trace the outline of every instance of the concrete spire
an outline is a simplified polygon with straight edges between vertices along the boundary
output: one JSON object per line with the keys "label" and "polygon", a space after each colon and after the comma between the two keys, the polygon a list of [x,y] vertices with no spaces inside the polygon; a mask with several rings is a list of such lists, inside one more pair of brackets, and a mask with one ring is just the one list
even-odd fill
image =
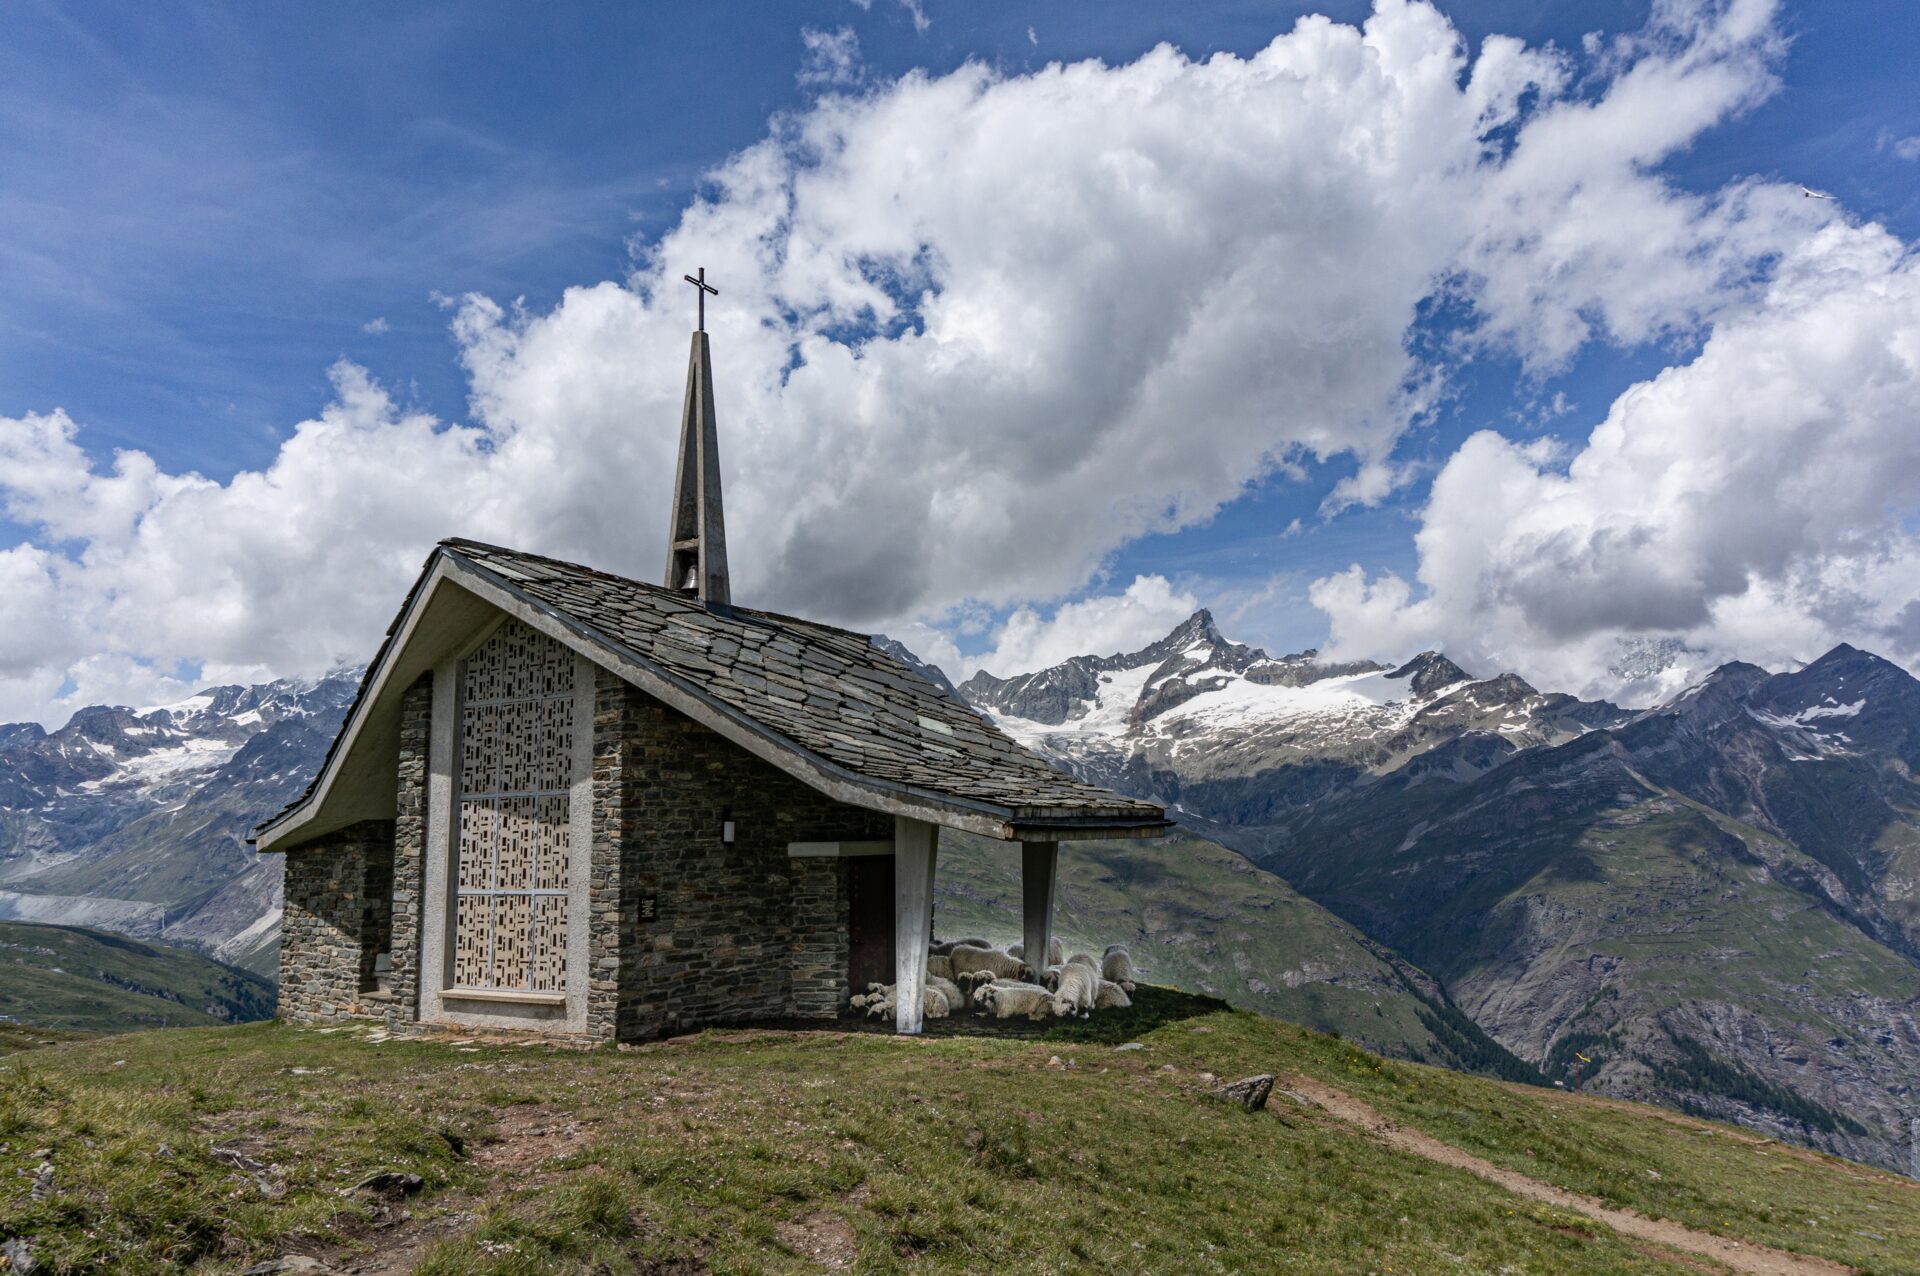
{"label": "concrete spire", "polygon": [[666,586],[695,595],[710,608],[725,609],[730,605],[730,592],[708,333],[702,330],[693,332],[672,515]]}

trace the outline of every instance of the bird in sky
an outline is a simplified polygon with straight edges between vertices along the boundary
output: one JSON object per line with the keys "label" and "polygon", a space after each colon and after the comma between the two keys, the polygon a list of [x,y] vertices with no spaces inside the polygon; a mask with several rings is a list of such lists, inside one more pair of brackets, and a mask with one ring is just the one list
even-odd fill
{"label": "bird in sky", "polygon": [[1825,200],[1829,200],[1835,198],[1830,194],[1821,192],[1802,186],[1800,188],[1805,197]]}

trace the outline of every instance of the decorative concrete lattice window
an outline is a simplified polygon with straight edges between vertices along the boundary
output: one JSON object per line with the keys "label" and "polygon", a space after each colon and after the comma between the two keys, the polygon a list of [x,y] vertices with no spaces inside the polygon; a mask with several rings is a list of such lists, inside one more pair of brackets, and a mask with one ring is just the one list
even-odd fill
{"label": "decorative concrete lattice window", "polygon": [[564,992],[568,897],[567,873],[574,746],[574,659],[570,649],[512,620],[469,656],[464,666],[458,837],[456,846],[454,984],[462,988]]}

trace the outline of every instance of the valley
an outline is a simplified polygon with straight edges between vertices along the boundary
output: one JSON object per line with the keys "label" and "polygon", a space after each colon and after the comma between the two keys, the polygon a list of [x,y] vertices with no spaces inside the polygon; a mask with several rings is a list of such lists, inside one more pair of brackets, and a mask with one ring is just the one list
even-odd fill
{"label": "valley", "polygon": [[1846,646],[1788,674],[1730,664],[1667,703],[1640,712],[1538,691],[1511,674],[1477,679],[1436,652],[1395,667],[1320,664],[1311,652],[1276,659],[1224,639],[1205,612],[1143,651],[1082,659],[1012,681],[977,675],[962,688],[1012,734],[1086,776],[1168,804],[1187,828],[1237,850],[1434,980],[1494,1040],[1556,1081],[1571,1082],[1578,1055],[1585,1086],[1732,1119],[1778,1135],[1915,1172],[1910,1103],[1920,1071],[1920,949],[1912,931],[1920,853],[1920,683],[1892,664]]}
{"label": "valley", "polygon": [[[1010,734],[1087,778],[1169,805],[1184,831],[1158,844],[1078,844],[1063,851],[1057,925],[1071,945],[1125,937],[1147,977],[1349,1038],[1381,1053],[1539,1083],[1579,1084],[1605,1094],[1652,1100],[1909,1172],[1917,1168],[1908,1108],[1920,1078],[1919,851],[1920,685],[1897,667],[1847,647],[1785,675],[1730,665],[1664,705],[1640,711],[1538,690],[1512,674],[1478,678],[1437,652],[1400,663],[1323,663],[1313,651],[1278,657],[1227,640],[1203,611],[1152,645],[1003,680],[979,673],[956,690]],[[159,939],[272,976],[278,933],[278,865],[245,847],[246,830],[301,790],[354,691],[351,672],[316,683],[215,688],[178,706],[88,710],[58,731],[0,727],[0,914]],[[936,927],[1011,941],[1020,911],[1017,851],[956,834],[941,843]]]}

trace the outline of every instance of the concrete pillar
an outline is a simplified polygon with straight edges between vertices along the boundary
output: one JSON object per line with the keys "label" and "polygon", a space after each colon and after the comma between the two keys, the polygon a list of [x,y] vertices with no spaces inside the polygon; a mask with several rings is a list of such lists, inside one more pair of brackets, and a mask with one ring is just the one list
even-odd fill
{"label": "concrete pillar", "polygon": [[443,1014],[442,992],[449,984],[448,972],[453,968],[454,890],[450,867],[457,842],[456,769],[461,741],[460,665],[458,659],[448,659],[433,670],[424,855],[424,878],[418,961],[418,1017],[423,1021],[438,1020]]}
{"label": "concrete pillar", "polygon": [[895,831],[895,880],[896,1030],[901,1034],[917,1034],[922,1031],[928,950],[932,931],[932,892],[936,858],[938,825],[896,816]]}
{"label": "concrete pillar", "polygon": [[1045,971],[1052,936],[1052,922],[1057,874],[1058,842],[1022,842],[1023,938],[1027,963],[1033,967],[1037,975]]}

